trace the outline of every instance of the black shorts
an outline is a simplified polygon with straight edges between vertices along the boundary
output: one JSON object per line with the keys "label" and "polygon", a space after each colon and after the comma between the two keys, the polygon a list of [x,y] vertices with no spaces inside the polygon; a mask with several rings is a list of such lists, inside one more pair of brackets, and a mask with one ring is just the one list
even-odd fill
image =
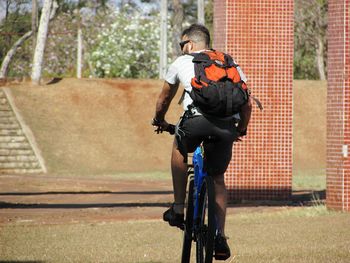
{"label": "black shorts", "polygon": [[236,121],[233,119],[223,120],[206,117],[202,115],[198,115],[196,116],[186,117],[178,124],[180,131],[179,133],[181,136],[177,138],[178,147],[187,162],[187,153],[191,153],[203,142],[205,157],[205,170],[210,175],[215,175],[224,173],[229,165],[232,155],[232,149],[233,143],[238,136],[237,130],[235,124]]}

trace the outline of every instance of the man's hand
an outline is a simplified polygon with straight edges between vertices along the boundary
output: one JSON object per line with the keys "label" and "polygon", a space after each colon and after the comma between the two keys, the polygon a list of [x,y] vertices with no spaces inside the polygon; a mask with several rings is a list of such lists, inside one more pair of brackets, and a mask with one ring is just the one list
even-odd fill
{"label": "man's hand", "polygon": [[159,120],[155,118],[153,118],[151,123],[153,127],[154,126],[158,128],[155,131],[157,134],[162,133],[165,129],[166,131],[169,125],[169,123],[164,120]]}
{"label": "man's hand", "polygon": [[170,84],[166,81],[164,81],[164,83],[163,87],[156,104],[156,111],[154,116],[155,116],[152,121],[152,125],[157,127],[156,131],[154,132],[160,133],[167,129],[169,125],[164,119],[169,107],[171,102],[175,95],[179,85],[179,83],[174,84]]}

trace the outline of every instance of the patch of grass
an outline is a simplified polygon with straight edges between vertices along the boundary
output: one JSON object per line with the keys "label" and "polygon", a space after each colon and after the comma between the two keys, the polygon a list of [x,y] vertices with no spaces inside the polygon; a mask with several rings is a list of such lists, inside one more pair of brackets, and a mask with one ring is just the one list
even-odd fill
{"label": "patch of grass", "polygon": [[129,172],[121,173],[97,175],[91,174],[84,175],[84,177],[97,177],[103,179],[103,178],[107,179],[111,179],[124,180],[122,179],[129,180],[171,180],[171,176],[170,172],[159,171],[155,171],[153,172],[133,172],[135,173]]}
{"label": "patch of grass", "polygon": [[326,189],[326,171],[322,169],[316,169],[312,170],[294,170],[293,173],[293,190],[322,190]]}
{"label": "patch of grass", "polygon": [[87,173],[83,174],[77,173],[48,173],[44,175],[45,177],[76,178],[91,178],[104,179],[127,180],[148,180],[152,181],[161,180],[171,180],[171,176],[170,172],[164,171],[147,171],[145,172],[123,172],[113,173],[99,174]]}
{"label": "patch of grass", "polygon": [[[137,221],[91,224],[53,225],[55,226],[12,225],[2,226],[0,233],[0,261],[20,261],[71,262],[96,262],[145,263],[156,262],[165,263],[180,262],[182,239],[182,232],[159,221]],[[266,262],[299,262],[303,263],[322,262],[350,262],[350,213],[330,212],[326,211],[324,207],[300,207],[298,208],[286,208],[279,212],[272,212],[239,214],[228,217],[226,227],[226,235],[230,237],[228,241],[233,255],[227,262],[257,263]]]}

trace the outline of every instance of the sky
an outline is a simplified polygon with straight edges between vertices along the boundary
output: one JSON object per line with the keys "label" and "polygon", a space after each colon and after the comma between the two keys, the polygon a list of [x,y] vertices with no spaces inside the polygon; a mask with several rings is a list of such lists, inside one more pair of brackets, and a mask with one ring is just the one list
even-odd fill
{"label": "sky", "polygon": [[[157,4],[145,4],[140,2],[142,1],[138,0],[133,0],[137,3],[141,10],[142,10],[146,13],[148,13],[150,12],[152,8],[157,7]],[[0,0],[0,20],[2,20],[4,18],[5,14],[5,6],[6,0]],[[124,1],[122,0],[111,0],[112,5],[114,3],[116,6],[122,2]],[[25,8],[31,9],[31,4],[30,4]],[[73,2],[77,2],[79,0],[70,0]],[[44,0],[38,0],[39,3],[43,1]]]}

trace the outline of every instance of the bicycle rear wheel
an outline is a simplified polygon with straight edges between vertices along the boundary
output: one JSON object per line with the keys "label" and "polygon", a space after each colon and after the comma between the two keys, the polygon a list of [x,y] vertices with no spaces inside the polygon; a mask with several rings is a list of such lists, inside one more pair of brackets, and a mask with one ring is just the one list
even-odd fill
{"label": "bicycle rear wheel", "polygon": [[194,211],[193,202],[194,182],[193,176],[190,176],[189,179],[188,196],[186,212],[185,226],[184,233],[183,241],[182,254],[182,258],[181,263],[188,263],[190,262],[191,250],[192,241],[193,227],[193,209]]}
{"label": "bicycle rear wheel", "polygon": [[198,228],[196,231],[196,255],[197,263],[211,263],[213,258],[213,254],[215,233],[216,228],[215,215],[215,192],[213,180],[210,176],[205,176],[202,184],[199,198],[198,223]]}

